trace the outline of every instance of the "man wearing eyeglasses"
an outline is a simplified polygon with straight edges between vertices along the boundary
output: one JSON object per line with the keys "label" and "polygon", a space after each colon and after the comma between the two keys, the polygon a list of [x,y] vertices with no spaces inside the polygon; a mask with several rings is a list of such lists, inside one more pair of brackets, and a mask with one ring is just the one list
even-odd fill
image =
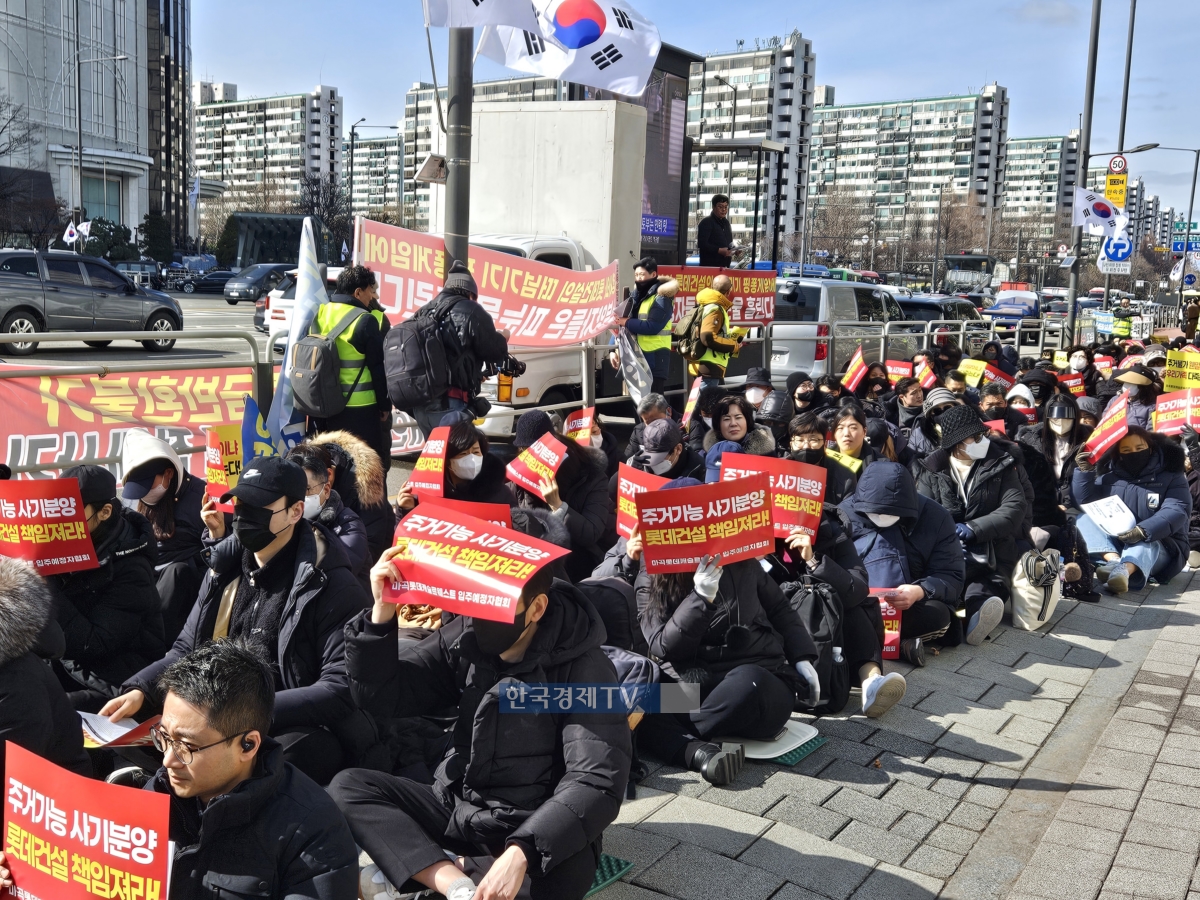
{"label": "man wearing eyeglasses", "polygon": [[172,663],[157,681],[164,696],[162,720],[151,732],[155,748],[162,753],[163,765],[147,788],[171,796],[170,840],[176,845],[169,892],[172,900],[229,896],[323,900],[352,900],[357,897],[358,853],[346,822],[329,796],[310,779],[283,759],[282,747],[269,737],[275,693],[271,668],[239,640],[212,642]]}

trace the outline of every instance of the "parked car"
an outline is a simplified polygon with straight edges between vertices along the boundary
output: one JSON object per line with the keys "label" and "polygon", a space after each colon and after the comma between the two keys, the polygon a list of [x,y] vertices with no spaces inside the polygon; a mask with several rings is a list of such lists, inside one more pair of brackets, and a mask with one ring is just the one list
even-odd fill
{"label": "parked car", "polygon": [[949,339],[959,346],[958,334],[961,328],[965,344],[962,348],[967,356],[975,356],[981,352],[990,335],[988,324],[975,306],[969,299],[958,297],[911,296],[898,298],[898,302],[908,318],[922,322],[973,323],[960,325],[943,324],[935,327],[935,331],[956,335],[951,338],[943,337],[934,339],[939,345]]}
{"label": "parked car", "polygon": [[[290,330],[292,313],[295,303],[296,279],[298,271],[295,267],[285,269],[283,278],[276,287],[256,302],[254,325],[256,329],[268,334],[268,345],[281,354],[285,348],[288,334]],[[337,278],[344,269],[340,267],[329,267],[326,272],[326,292],[331,296],[334,292]]]}
{"label": "parked car", "polygon": [[[814,376],[844,371],[857,346],[862,345],[865,359],[869,362],[882,360],[884,328],[887,323],[907,321],[907,317],[893,292],[885,286],[828,279],[787,278],[777,280],[775,321],[771,327],[771,351],[770,370],[777,387],[782,387],[788,373],[795,370],[807,371]],[[908,358],[920,348],[920,341],[899,331],[888,335],[887,353],[892,358]],[[829,343],[817,338],[829,338],[834,327],[834,358],[830,360]]]}
{"label": "parked car", "polygon": [[225,270],[219,271],[210,271],[198,278],[185,282],[182,289],[186,293],[223,293],[227,282],[235,277],[235,273]]}
{"label": "parked car", "polygon": [[294,264],[267,264],[251,265],[227,281],[224,287],[224,296],[229,305],[235,305],[241,300],[256,301],[270,292],[282,281],[287,271],[296,268]]}
{"label": "parked car", "polygon": [[143,285],[161,291],[164,286],[161,264],[153,260],[141,260],[139,261],[123,261],[115,263],[116,270],[128,277],[133,283]]}
{"label": "parked car", "polygon": [[[77,332],[145,331],[162,333],[164,338],[142,341],[144,348],[164,353],[175,345],[176,339],[168,336],[183,330],[183,314],[178,302],[167,294],[135,284],[105,260],[62,251],[0,250],[0,333],[16,335],[58,331]],[[32,340],[0,344],[0,355],[26,356],[36,351],[38,344]],[[91,347],[106,347],[111,340],[85,342]]]}

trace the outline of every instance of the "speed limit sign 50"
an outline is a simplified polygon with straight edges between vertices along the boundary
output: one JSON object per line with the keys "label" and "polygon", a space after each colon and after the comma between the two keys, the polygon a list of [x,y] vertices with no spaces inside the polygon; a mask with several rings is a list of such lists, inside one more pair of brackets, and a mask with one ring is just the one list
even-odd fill
{"label": "speed limit sign 50", "polygon": [[1126,172],[1127,168],[1127,159],[1121,155],[1115,155],[1110,158],[1108,170],[1111,174],[1122,174]]}

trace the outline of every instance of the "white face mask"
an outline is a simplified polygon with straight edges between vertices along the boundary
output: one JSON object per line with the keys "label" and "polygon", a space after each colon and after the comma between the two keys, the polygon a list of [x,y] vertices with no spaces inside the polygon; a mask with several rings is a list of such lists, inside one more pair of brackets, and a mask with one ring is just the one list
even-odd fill
{"label": "white face mask", "polygon": [[712,421],[711,417],[702,415],[701,418],[707,428],[712,429]]}
{"label": "white face mask", "polygon": [[323,506],[321,499],[321,490],[314,494],[305,496],[303,517],[308,520],[312,520],[316,518],[320,512]]}
{"label": "white face mask", "polygon": [[603,434],[594,434],[590,436],[590,443],[592,448],[597,449],[602,449],[603,441]]}
{"label": "white face mask", "polygon": [[649,470],[655,474],[662,475],[670,469],[672,464],[669,458],[671,451],[653,452],[647,452]]}
{"label": "white face mask", "polygon": [[164,485],[160,485],[153,488],[142,498],[142,502],[147,506],[154,507],[165,495],[168,488]]}
{"label": "white face mask", "polygon": [[766,398],[768,391],[760,388],[749,388],[745,394],[747,401],[753,405],[757,405],[763,401]]}
{"label": "white face mask", "polygon": [[469,454],[451,460],[451,470],[453,474],[462,479],[468,481],[474,480],[480,474],[483,464],[483,459],[482,455]]}
{"label": "white face mask", "polygon": [[1056,434],[1062,436],[1070,434],[1074,425],[1074,420],[1068,419],[1056,418],[1049,420],[1049,425],[1052,431]]}
{"label": "white face mask", "polygon": [[978,460],[984,458],[988,451],[990,444],[990,439],[986,436],[973,443],[969,443],[965,444],[963,449],[970,458],[974,460]]}
{"label": "white face mask", "polygon": [[1073,371],[1078,372],[1083,371],[1087,365],[1087,357],[1081,354],[1075,354],[1070,357],[1070,366]]}
{"label": "white face mask", "polygon": [[896,515],[873,513],[866,513],[867,517],[878,527],[882,528],[886,528],[894,525],[898,522],[900,517]]}

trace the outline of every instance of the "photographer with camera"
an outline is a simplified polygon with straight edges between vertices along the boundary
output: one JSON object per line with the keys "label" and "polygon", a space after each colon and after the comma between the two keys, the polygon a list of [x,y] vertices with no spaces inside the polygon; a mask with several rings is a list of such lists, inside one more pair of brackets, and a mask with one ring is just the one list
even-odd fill
{"label": "photographer with camera", "polygon": [[[498,371],[523,371],[525,366],[509,356],[508,348],[509,330],[496,330],[491,316],[478,302],[478,287],[464,262],[454,261],[446,274],[444,287],[437,297],[418,312],[413,321],[433,319],[440,323],[442,340],[446,350],[449,386],[444,393],[408,410],[426,436],[439,424],[447,411],[466,410],[473,416],[483,416],[491,406],[479,395],[486,365],[491,375]],[[398,360],[388,359],[389,380],[413,374],[396,372]]]}

